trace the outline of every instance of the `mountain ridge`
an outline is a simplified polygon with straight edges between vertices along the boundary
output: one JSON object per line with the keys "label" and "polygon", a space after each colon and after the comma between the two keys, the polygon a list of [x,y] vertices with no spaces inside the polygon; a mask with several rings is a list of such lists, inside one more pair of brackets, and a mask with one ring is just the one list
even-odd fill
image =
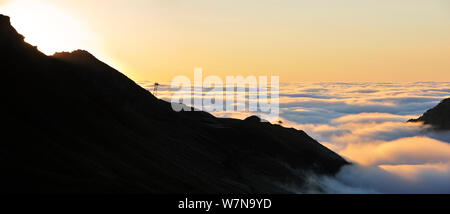
{"label": "mountain ridge", "polygon": [[412,119],[407,122],[421,122],[428,125],[432,125],[434,129],[441,130],[450,130],[450,98],[449,98],[442,100],[439,104],[425,112],[423,115],[416,119]]}
{"label": "mountain ridge", "polygon": [[308,188],[320,189],[320,187],[308,186],[307,177],[310,173],[331,176],[338,172],[348,162],[310,137],[305,132],[276,125],[242,120],[217,118],[206,112],[173,112],[170,103],[160,100],[115,69],[101,62],[87,52],[78,51],[47,56],[38,51],[35,47],[24,42],[24,38],[11,25],[8,17],[0,15],[0,82],[1,88],[0,95],[4,104],[0,108],[0,115],[5,126],[0,145],[0,188],[2,192],[19,193],[290,193],[279,184],[291,184]]}

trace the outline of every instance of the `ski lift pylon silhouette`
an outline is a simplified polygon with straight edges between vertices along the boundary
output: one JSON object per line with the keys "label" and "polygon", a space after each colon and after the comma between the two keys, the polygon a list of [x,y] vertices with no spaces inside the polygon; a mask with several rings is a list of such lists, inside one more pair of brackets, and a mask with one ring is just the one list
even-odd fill
{"label": "ski lift pylon silhouette", "polygon": [[157,96],[158,88],[158,87],[160,84],[156,82],[154,84],[154,95]]}

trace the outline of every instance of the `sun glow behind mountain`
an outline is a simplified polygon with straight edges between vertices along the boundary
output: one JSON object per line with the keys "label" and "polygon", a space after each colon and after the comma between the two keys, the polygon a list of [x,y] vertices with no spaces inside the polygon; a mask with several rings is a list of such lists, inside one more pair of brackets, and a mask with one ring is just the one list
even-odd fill
{"label": "sun glow behind mountain", "polygon": [[1,11],[13,17],[11,21],[17,30],[26,36],[25,40],[29,43],[37,46],[40,51],[48,55],[52,55],[56,52],[66,51],[70,51],[78,49],[85,49],[93,46],[97,41],[96,37],[87,29],[83,25],[80,21],[73,17],[71,15],[57,7],[38,1],[32,1],[21,0],[17,1],[13,1],[3,6]]}
{"label": "sun glow behind mountain", "polygon": [[[337,1],[331,0],[304,1],[298,0],[266,0],[262,1],[252,0],[241,1],[237,0],[179,0],[175,1],[159,0],[63,0],[8,0],[4,9],[0,5],[0,12],[12,17],[12,24],[27,37],[28,41],[47,54],[61,50],[85,49],[117,68],[117,61],[121,64],[118,69],[134,80],[169,81],[177,75],[191,75],[193,67],[202,67],[208,75],[217,75],[223,77],[229,75],[279,75],[282,81],[352,81],[390,81],[401,82],[424,81],[440,81],[449,79],[450,29],[450,6],[448,0],[402,0],[394,1],[386,0],[370,1],[348,0]],[[106,54],[115,60],[104,60]]]}
{"label": "sun glow behind mountain", "polygon": [[36,46],[42,52],[47,55],[52,55],[57,52],[69,52],[80,49],[88,51],[104,62],[119,70],[126,70],[118,60],[110,55],[106,50],[105,46],[107,46],[101,37],[94,31],[90,29],[84,18],[74,14],[66,8],[61,7],[44,0],[11,0],[9,1],[0,1],[0,13],[10,16],[12,24],[18,32],[25,36],[25,41],[30,44]]}

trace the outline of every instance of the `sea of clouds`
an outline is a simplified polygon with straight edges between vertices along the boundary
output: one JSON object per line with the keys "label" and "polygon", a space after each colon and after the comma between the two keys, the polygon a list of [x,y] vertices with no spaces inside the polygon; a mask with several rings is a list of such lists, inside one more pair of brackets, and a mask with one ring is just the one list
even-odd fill
{"label": "sea of clouds", "polygon": [[[406,123],[408,119],[416,118],[445,98],[450,97],[450,83],[442,82],[389,83],[280,83],[280,119],[284,126],[292,127],[303,130],[327,147],[338,153],[354,164],[345,167],[334,177],[314,177],[310,179],[329,193],[450,193],[450,132],[439,132],[431,130],[428,126],[416,123]],[[244,112],[214,111],[213,114],[219,117],[227,117],[244,118],[255,113]],[[174,90],[168,85],[161,85],[158,90],[158,97],[169,100]],[[148,82],[141,82],[142,86],[153,92],[153,84]],[[310,190],[300,188],[293,190],[299,193],[311,193]]]}

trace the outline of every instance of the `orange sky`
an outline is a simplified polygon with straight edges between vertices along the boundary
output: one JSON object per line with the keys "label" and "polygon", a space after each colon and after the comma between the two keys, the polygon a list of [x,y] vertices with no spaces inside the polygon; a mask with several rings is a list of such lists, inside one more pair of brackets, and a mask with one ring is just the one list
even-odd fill
{"label": "orange sky", "polygon": [[344,0],[340,1],[328,0],[286,0],[282,1],[272,0],[173,0],[131,0],[127,1],[109,0],[10,0],[0,2],[0,12],[12,16],[13,25],[27,37],[27,41],[37,46],[46,53],[80,48],[86,49],[135,80],[169,81],[176,75],[192,75],[194,67],[202,67],[206,75],[280,75],[280,81],[450,81],[450,3],[445,0],[365,0]]}

